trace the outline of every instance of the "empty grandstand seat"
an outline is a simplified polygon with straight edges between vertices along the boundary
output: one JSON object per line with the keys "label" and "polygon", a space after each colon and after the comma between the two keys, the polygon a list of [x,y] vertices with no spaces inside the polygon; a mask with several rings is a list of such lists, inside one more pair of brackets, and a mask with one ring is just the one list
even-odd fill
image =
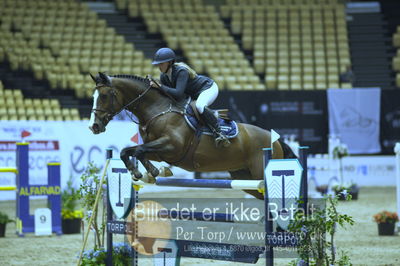
{"label": "empty grandstand seat", "polygon": [[[7,1],[1,24],[1,41],[7,47],[15,47],[19,54],[10,51],[8,57],[13,69],[32,70],[36,79],[48,79],[52,88],[72,89],[79,91],[82,86],[88,87],[92,85],[92,81],[88,80],[76,82],[78,76],[82,77],[81,71],[85,72],[89,71],[89,66],[96,68],[96,72],[100,71],[102,67],[119,72],[122,66],[121,51],[127,51],[126,58],[131,61],[133,65],[124,65],[128,73],[132,73],[132,66],[143,61],[143,57],[130,56],[137,52],[131,44],[127,44],[122,36],[118,36],[113,28],[109,28],[104,20],[100,20],[94,12],[90,11],[86,4],[73,1],[66,2],[45,0],[31,1],[25,1],[21,0],[22,8],[17,5],[12,5]],[[107,57],[104,62],[89,65],[89,60],[93,55],[103,59],[102,55],[113,50],[117,51],[111,57]],[[6,55],[2,43],[0,51],[0,58]],[[17,32],[11,32],[11,25],[16,27]],[[87,97],[86,93],[79,93],[83,97]],[[156,74],[156,70],[152,70],[152,74]],[[64,73],[72,73],[66,77]],[[25,57],[28,60],[20,60]],[[95,50],[99,52],[96,56]],[[18,55],[22,53],[24,57]],[[150,60],[146,61],[150,65]]]}
{"label": "empty grandstand seat", "polygon": [[[312,82],[308,79],[304,84],[306,89],[322,89],[325,85],[328,74],[336,74],[341,67],[351,65],[349,53],[344,5],[336,0],[332,0],[329,4],[304,1],[300,3],[276,1],[272,0],[267,4],[257,1],[232,0],[225,3],[221,8],[221,17],[231,18],[231,31],[236,34],[241,34],[244,48],[253,50],[253,64],[256,74],[265,75],[265,84],[270,88],[286,88],[286,81],[281,80],[280,87],[277,82],[280,75],[325,75],[325,81],[322,77]],[[300,84],[294,81],[293,88],[298,89]]]}

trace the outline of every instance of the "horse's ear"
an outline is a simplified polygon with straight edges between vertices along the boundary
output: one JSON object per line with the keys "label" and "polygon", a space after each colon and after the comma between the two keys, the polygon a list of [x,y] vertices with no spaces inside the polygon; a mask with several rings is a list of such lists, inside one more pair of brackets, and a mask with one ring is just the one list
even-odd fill
{"label": "horse's ear", "polygon": [[95,78],[97,77],[95,77],[90,73],[89,73],[94,82],[97,84],[98,80]]}
{"label": "horse's ear", "polygon": [[109,76],[101,72],[99,72],[99,76],[101,81],[104,85],[106,85],[110,86],[111,84],[111,80]]}

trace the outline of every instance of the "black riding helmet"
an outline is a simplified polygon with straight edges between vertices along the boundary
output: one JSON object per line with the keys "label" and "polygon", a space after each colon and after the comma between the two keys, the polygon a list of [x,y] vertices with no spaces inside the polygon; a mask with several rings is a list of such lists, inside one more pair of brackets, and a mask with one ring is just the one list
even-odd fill
{"label": "black riding helmet", "polygon": [[176,56],[173,50],[169,48],[160,48],[155,54],[153,59],[152,64],[155,65],[162,63],[171,61],[175,61]]}

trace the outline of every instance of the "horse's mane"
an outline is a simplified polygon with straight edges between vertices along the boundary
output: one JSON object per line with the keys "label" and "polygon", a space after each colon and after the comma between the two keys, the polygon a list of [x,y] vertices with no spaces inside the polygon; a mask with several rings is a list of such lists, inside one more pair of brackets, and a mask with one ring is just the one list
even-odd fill
{"label": "horse's mane", "polygon": [[144,83],[148,86],[150,85],[150,80],[148,78],[144,78],[139,76],[134,75],[120,74],[118,75],[112,75],[111,77],[115,78],[119,78],[130,79],[140,81]]}
{"label": "horse's mane", "polygon": [[[141,77],[140,76],[123,74],[118,74],[120,75],[113,75],[110,77],[117,78],[129,79],[142,82],[147,86],[150,86],[150,79]],[[187,99],[188,98],[184,98],[177,102],[171,95],[169,95],[161,90],[159,89],[155,90],[164,97],[166,97],[170,99],[170,101],[171,101],[180,108],[182,108],[186,105]]]}

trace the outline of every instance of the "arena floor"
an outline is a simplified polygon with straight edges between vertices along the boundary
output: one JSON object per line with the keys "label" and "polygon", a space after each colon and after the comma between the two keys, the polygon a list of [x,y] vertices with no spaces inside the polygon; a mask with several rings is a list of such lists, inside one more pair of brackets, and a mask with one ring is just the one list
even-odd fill
{"label": "arena floor", "polygon": [[[358,200],[350,202],[340,202],[339,208],[340,212],[352,215],[357,224],[346,229],[339,229],[337,236],[337,245],[339,249],[347,251],[354,265],[400,265],[400,236],[378,236],[377,226],[372,217],[376,213],[382,210],[396,211],[395,187],[381,187],[377,188],[361,188]],[[45,237],[36,237],[28,233],[25,238],[20,238],[15,235],[15,224],[8,224],[5,238],[0,238],[0,265],[76,265],[77,258],[83,239],[83,235],[69,235]],[[243,192],[228,191],[224,192],[204,189],[201,193],[197,191],[183,191],[178,193],[180,197],[207,197],[211,199],[218,195],[218,197],[228,197],[237,196]],[[181,265],[243,265],[240,263],[230,263],[223,261],[182,258]],[[15,203],[11,201],[0,202],[0,209],[5,211],[12,218],[15,214]],[[286,265],[290,260],[277,259],[275,265]],[[41,206],[44,202],[34,201],[33,205]],[[152,265],[151,261],[143,261],[142,265]],[[264,259],[259,261],[256,265],[265,265]],[[90,242],[87,247],[92,247]],[[175,198],[177,193],[173,193]]]}

